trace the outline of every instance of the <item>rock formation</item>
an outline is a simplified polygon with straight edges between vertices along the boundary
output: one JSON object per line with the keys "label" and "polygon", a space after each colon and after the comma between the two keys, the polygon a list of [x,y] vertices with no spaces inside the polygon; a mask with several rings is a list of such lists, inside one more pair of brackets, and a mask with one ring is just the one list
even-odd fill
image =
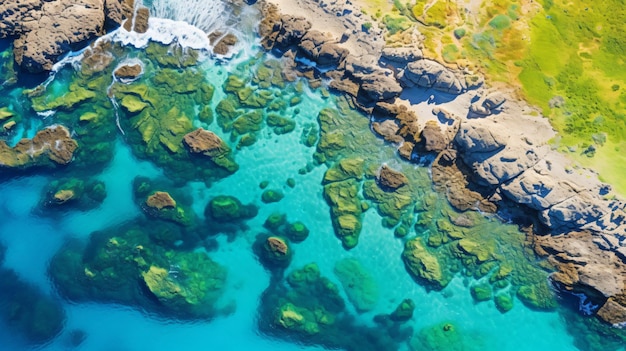
{"label": "rock formation", "polygon": [[54,125],[38,132],[32,139],[22,139],[13,147],[9,147],[4,141],[0,141],[0,168],[25,168],[33,166],[46,165],[63,165],[67,164],[72,160],[73,154],[78,146],[77,142],[71,138],[69,130],[61,125]]}
{"label": "rock formation", "polygon": [[22,69],[35,73],[50,70],[58,58],[69,51],[78,49],[87,41],[106,32],[120,25],[124,19],[130,17],[133,6],[133,0],[54,0],[50,1],[38,0],[15,0],[3,2],[0,6],[0,38],[14,38],[14,48],[15,60]]}

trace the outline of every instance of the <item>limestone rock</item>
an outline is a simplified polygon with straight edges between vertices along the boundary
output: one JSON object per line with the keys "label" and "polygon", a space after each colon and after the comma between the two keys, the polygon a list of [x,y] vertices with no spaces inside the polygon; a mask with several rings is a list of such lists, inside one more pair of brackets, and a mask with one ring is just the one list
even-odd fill
{"label": "limestone rock", "polygon": [[385,140],[392,143],[400,143],[404,141],[403,137],[398,134],[400,128],[395,120],[387,119],[380,122],[372,122],[372,129]]}
{"label": "limestone rock", "polygon": [[589,223],[594,222],[607,215],[608,209],[598,204],[596,200],[592,198],[589,194],[584,193],[580,193],[565,200],[543,211],[540,218],[548,227],[561,230],[570,229],[575,229],[580,228]]}
{"label": "limestone rock", "polygon": [[386,165],[383,165],[378,175],[377,180],[384,190],[385,188],[395,190],[407,184],[408,184],[408,178],[402,173],[391,168]]}
{"label": "limestone rock", "polygon": [[491,94],[486,97],[482,104],[483,107],[491,111],[499,107],[506,102],[506,97],[501,93],[497,92]]}
{"label": "limestone rock", "polygon": [[439,63],[435,61],[425,59],[421,59],[408,64],[405,70],[403,71],[401,80],[407,85],[411,85],[415,84],[422,87],[435,89],[453,94],[459,94],[466,90],[465,82],[457,77],[454,72]]}
{"label": "limestone rock", "polygon": [[348,54],[348,50],[335,43],[333,38],[329,35],[315,30],[309,30],[302,38],[299,44],[299,49],[302,54],[309,59],[315,62],[320,66],[335,66],[345,59]]}

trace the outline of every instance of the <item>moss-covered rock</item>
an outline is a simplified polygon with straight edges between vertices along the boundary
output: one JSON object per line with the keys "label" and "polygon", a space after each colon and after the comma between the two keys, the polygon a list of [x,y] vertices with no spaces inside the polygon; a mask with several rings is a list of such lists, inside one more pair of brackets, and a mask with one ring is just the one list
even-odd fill
{"label": "moss-covered rock", "polygon": [[413,315],[415,308],[415,304],[412,299],[404,299],[390,315],[390,320],[398,322],[405,322],[411,319]]}
{"label": "moss-covered rock", "polygon": [[362,312],[372,310],[377,304],[379,297],[378,287],[374,279],[361,264],[357,259],[347,258],[339,261],[335,264],[334,273],[339,279],[349,299],[358,311]]}
{"label": "moss-covered rock", "polygon": [[478,302],[490,300],[492,297],[492,290],[490,285],[486,282],[479,282],[479,283],[472,285],[470,289],[473,298]]}
{"label": "moss-covered rock", "polygon": [[240,221],[254,217],[258,212],[257,206],[251,205],[243,205],[236,197],[224,195],[220,195],[211,199],[205,210],[205,215],[212,220],[219,222],[227,222]]}
{"label": "moss-covered rock", "polygon": [[357,180],[362,180],[364,175],[364,165],[365,167],[364,159],[356,157],[354,158],[345,158],[335,163],[332,167],[328,169],[324,176],[324,183],[329,183],[348,179],[353,178]]}
{"label": "moss-covered rock", "polygon": [[359,183],[353,179],[345,180],[331,183],[324,185],[324,196],[331,209],[331,216],[334,230],[336,234],[342,242],[345,248],[352,248],[357,245],[359,236],[362,228],[362,213],[361,200],[359,194]]}
{"label": "moss-covered rock", "polygon": [[426,327],[420,330],[413,339],[410,344],[412,350],[417,351],[422,350],[445,351],[476,351],[484,349],[483,343],[480,339],[479,335],[464,333],[456,326],[451,322],[445,322]]}
{"label": "moss-covered rock", "polygon": [[277,189],[266,189],[262,194],[261,200],[265,203],[271,203],[278,202],[284,198],[284,195],[282,191]]}
{"label": "moss-covered rock", "polygon": [[56,125],[41,130],[31,139],[21,139],[15,146],[11,147],[4,141],[0,140],[0,168],[7,168],[22,169],[37,166],[42,166],[55,167],[61,165],[66,165],[72,161],[74,152],[78,147],[78,143],[71,136],[70,131],[65,127],[60,125]]}
{"label": "moss-covered rock", "polygon": [[46,187],[43,192],[41,202],[42,208],[49,210],[53,208],[63,208],[72,207],[84,211],[92,209],[100,205],[106,197],[106,192],[105,185],[102,181],[96,180],[89,180],[85,181],[77,178],[69,178],[65,179],[52,180]]}
{"label": "moss-covered rock", "polygon": [[504,292],[495,295],[494,300],[495,304],[497,308],[500,312],[505,313],[511,310],[514,306],[513,298],[512,297],[509,293]]}
{"label": "moss-covered rock", "polygon": [[557,304],[554,293],[549,287],[547,282],[539,283],[532,285],[522,285],[517,292],[518,297],[525,305],[534,309],[543,310],[552,310],[556,308]]}
{"label": "moss-covered rock", "polygon": [[172,187],[167,181],[158,181],[149,179],[145,177],[136,177],[133,182],[134,197],[137,204],[148,217],[169,221],[184,226],[191,226],[196,224],[196,216],[191,207],[191,199]]}
{"label": "moss-covered rock", "polygon": [[277,114],[270,113],[268,114],[266,124],[277,134],[285,134],[290,132],[294,130],[296,125],[295,121],[290,118],[283,117]]}
{"label": "moss-covered rock", "polygon": [[284,237],[262,234],[258,236],[253,248],[262,263],[268,268],[284,268],[288,266],[293,255],[293,252],[290,246],[288,239]]}
{"label": "moss-covered rock", "polygon": [[309,230],[303,222],[298,221],[287,224],[286,230],[286,234],[288,238],[294,242],[301,242],[305,240],[309,235]]}
{"label": "moss-covered rock", "polygon": [[264,223],[264,227],[270,230],[275,231],[276,231],[281,227],[287,223],[287,218],[286,214],[277,212],[274,212],[269,215]]}
{"label": "moss-covered rock", "polygon": [[436,256],[427,250],[421,237],[417,237],[406,242],[402,257],[406,267],[410,274],[419,282],[430,288],[438,290],[443,289],[449,282],[451,278],[442,268]]}

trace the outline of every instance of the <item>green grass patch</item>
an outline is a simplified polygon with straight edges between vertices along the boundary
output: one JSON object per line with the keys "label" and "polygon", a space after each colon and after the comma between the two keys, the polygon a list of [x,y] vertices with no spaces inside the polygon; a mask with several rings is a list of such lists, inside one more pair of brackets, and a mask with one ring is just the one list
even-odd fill
{"label": "green grass patch", "polygon": [[458,47],[454,44],[448,44],[443,47],[442,52],[442,56],[445,61],[449,63],[453,63],[454,62],[460,58],[460,51]]}
{"label": "green grass patch", "polygon": [[383,22],[391,35],[395,34],[402,31],[409,29],[411,27],[411,23],[406,17],[402,17],[389,15],[385,15],[383,18]]}
{"label": "green grass patch", "polygon": [[499,30],[503,30],[509,28],[511,25],[511,21],[509,16],[501,14],[500,14],[496,16],[489,22],[489,26],[495,29]]}

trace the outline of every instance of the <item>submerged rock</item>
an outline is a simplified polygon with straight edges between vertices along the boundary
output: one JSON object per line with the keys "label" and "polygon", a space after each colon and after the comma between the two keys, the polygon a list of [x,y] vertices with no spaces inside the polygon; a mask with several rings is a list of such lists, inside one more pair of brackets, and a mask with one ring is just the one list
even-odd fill
{"label": "submerged rock", "polygon": [[205,214],[214,221],[221,222],[227,222],[238,221],[255,217],[258,211],[257,207],[253,205],[244,205],[236,198],[232,196],[220,195],[211,199],[205,210]]}
{"label": "submerged rock", "polygon": [[379,294],[378,287],[374,279],[361,264],[357,259],[347,258],[337,262],[334,268],[334,272],[337,276],[347,294],[348,298],[359,312],[369,311],[375,308],[379,298]]}
{"label": "submerged rock", "polygon": [[411,319],[413,315],[416,306],[412,299],[404,299],[390,315],[390,320],[398,322],[405,322]]}
{"label": "submerged rock", "polygon": [[450,279],[443,270],[436,256],[429,252],[425,247],[422,238],[418,237],[406,242],[402,257],[407,269],[411,275],[426,286],[437,290],[441,290],[449,283]]}
{"label": "submerged rock", "polygon": [[395,190],[403,186],[407,185],[408,179],[404,174],[391,168],[386,165],[383,165],[380,171],[377,179],[379,183],[383,189],[387,188],[388,189]]}

